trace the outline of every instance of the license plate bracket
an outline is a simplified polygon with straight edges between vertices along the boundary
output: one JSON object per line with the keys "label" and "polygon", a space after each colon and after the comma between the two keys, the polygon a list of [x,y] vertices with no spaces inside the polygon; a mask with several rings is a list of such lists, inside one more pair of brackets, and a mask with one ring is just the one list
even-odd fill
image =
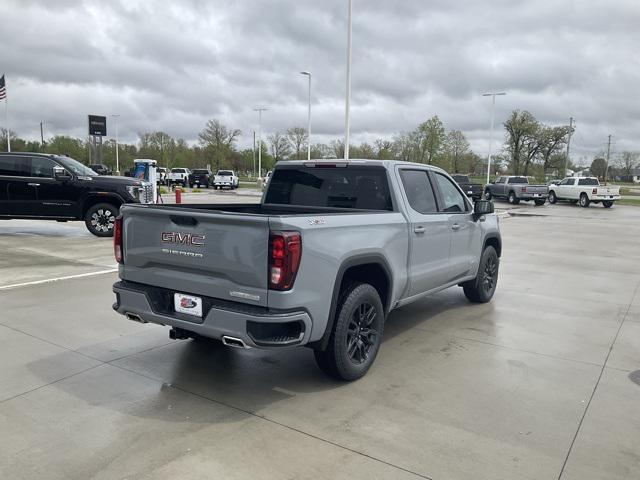
{"label": "license plate bracket", "polygon": [[175,292],[174,295],[174,308],[176,312],[201,318],[202,316],[202,298],[200,297]]}

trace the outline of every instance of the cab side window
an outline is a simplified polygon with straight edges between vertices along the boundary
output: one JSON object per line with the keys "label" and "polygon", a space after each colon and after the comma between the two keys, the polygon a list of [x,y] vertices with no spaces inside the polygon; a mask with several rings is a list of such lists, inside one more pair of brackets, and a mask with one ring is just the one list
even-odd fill
{"label": "cab side window", "polygon": [[411,208],[416,211],[423,214],[437,213],[437,207],[434,193],[426,171],[424,170],[401,170],[400,174],[405,191]]}
{"label": "cab side window", "polygon": [[43,157],[31,157],[30,168],[30,177],[49,178],[53,178],[53,168],[56,164],[51,159]]}
{"label": "cab side window", "polygon": [[29,171],[27,162],[28,158],[27,157],[7,155],[8,156],[0,156],[0,176],[14,176],[25,177],[29,176]]}
{"label": "cab side window", "polygon": [[466,212],[468,208],[465,198],[460,192],[449,178],[439,173],[435,173],[435,177],[442,197],[443,203],[441,210],[449,213]]}

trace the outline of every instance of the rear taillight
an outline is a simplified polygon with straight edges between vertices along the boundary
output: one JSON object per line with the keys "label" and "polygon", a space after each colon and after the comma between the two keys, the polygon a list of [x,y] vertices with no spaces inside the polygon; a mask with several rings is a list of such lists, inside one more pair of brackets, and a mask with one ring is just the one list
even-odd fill
{"label": "rear taillight", "polygon": [[116,262],[121,264],[125,262],[123,262],[123,243],[122,220],[122,216],[118,216],[115,220],[113,232],[113,240],[114,254]]}
{"label": "rear taillight", "polygon": [[521,191],[524,192],[528,191],[527,190],[527,187],[521,187]]}
{"label": "rear taillight", "polygon": [[592,193],[594,195],[598,194],[597,193],[597,188],[593,188]]}
{"label": "rear taillight", "polygon": [[298,232],[284,231],[275,231],[270,233],[269,246],[269,288],[273,290],[278,290],[283,291],[290,290],[293,286],[300,263],[301,255],[301,237]]}

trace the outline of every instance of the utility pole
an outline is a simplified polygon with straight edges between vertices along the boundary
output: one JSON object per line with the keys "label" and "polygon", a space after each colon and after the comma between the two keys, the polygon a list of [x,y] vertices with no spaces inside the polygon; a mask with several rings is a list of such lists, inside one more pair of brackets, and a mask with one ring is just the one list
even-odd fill
{"label": "utility pole", "polygon": [[256,138],[256,133],[254,129],[253,134],[253,169],[252,171],[254,176],[255,176],[256,170],[255,171],[256,166],[255,159]]}
{"label": "utility pole", "polygon": [[44,142],[43,129],[43,123],[45,122],[40,122],[41,141],[41,146],[43,154],[45,150]]}
{"label": "utility pole", "polygon": [[116,167],[116,175],[120,175],[119,164],[119,156],[118,135],[118,120],[119,114],[112,114],[111,117],[113,117],[115,121],[115,145]]}
{"label": "utility pole", "polygon": [[348,25],[347,48],[347,67],[346,90],[345,115],[345,134],[344,157],[345,160],[349,160],[350,123],[350,104],[351,82],[351,68],[352,46],[352,0],[348,0]]}
{"label": "utility pole", "polygon": [[566,154],[564,170],[564,177],[568,176],[567,175],[567,173],[569,158],[570,146],[570,142],[573,131],[573,117],[570,117],[569,130],[567,143]]}
{"label": "utility pole", "polygon": [[608,144],[607,149],[606,164],[604,176],[604,182],[606,186],[607,180],[608,167],[609,165],[610,153],[612,134],[608,135]]}
{"label": "utility pole", "polygon": [[307,138],[308,136],[307,143],[307,161],[311,160],[311,128],[311,72],[307,71],[304,71],[299,73],[308,77],[308,119]]}
{"label": "utility pole", "polygon": [[257,176],[259,180],[261,176],[261,153],[262,149],[261,128],[261,122],[262,112],[268,109],[265,107],[257,107],[253,110],[258,112],[258,174]]}
{"label": "utility pole", "polygon": [[502,96],[507,94],[504,92],[495,93],[497,92],[493,92],[489,93],[485,93],[483,96],[492,96],[492,111],[491,116],[490,137],[488,158],[487,165],[487,175],[486,184],[489,184],[490,180],[490,172],[492,156],[492,151],[493,135],[495,115],[495,98],[497,95]]}

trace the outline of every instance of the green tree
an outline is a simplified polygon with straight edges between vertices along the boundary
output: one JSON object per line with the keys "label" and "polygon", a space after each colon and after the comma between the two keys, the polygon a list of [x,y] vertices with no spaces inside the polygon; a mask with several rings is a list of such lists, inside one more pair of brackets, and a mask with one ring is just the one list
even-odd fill
{"label": "green tree", "polygon": [[446,136],[444,144],[444,150],[452,172],[457,173],[461,172],[463,167],[463,161],[469,150],[470,146],[463,133],[457,129],[449,132]]}
{"label": "green tree", "polygon": [[527,111],[514,110],[504,124],[505,129],[507,133],[506,138],[506,150],[510,157],[509,161],[514,174],[519,175],[526,164],[525,175],[529,164],[533,159],[537,153],[536,147],[537,145],[536,135],[539,128],[539,123],[531,113]]}
{"label": "green tree", "polygon": [[543,126],[538,133],[539,154],[542,162],[543,172],[546,175],[549,171],[554,170],[558,171],[564,168],[564,163],[565,155],[557,155],[566,145],[569,133],[574,129],[568,126],[551,127]]}
{"label": "green tree", "polygon": [[412,133],[412,138],[415,145],[414,149],[415,161],[422,163],[432,164],[437,157],[441,153],[445,138],[445,130],[443,124],[437,115],[435,115],[419,125],[417,129]]}

